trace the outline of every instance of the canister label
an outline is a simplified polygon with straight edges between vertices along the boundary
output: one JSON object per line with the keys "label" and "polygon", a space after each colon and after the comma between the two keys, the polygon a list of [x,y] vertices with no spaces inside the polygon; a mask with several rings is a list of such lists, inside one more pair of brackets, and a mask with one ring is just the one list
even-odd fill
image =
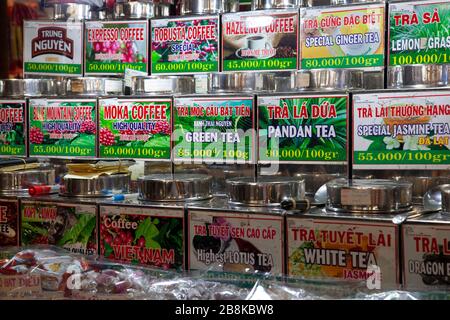
{"label": "canister label", "polygon": [[171,133],[171,120],[172,100],[169,98],[152,98],[148,99],[99,99],[99,120],[100,124],[99,139],[99,151],[100,157],[113,158],[135,158],[153,160],[166,160],[170,159]]}
{"label": "canister label", "polygon": [[268,70],[296,70],[298,65],[298,31],[299,17],[297,11],[256,11],[254,12],[232,13],[222,15],[222,64],[223,71]]}
{"label": "canister label", "polygon": [[194,73],[219,72],[219,16],[202,16],[202,17],[188,18],[155,19],[151,21],[152,42],[151,57],[152,69],[152,74]]}
{"label": "canister label", "polygon": [[105,22],[95,21],[89,21],[85,23],[85,66],[84,70],[86,75],[123,75],[126,69],[131,69],[141,71],[148,72],[148,21],[111,21]]}
{"label": "canister label", "polygon": [[19,245],[19,207],[18,200],[0,199],[0,246],[15,246]]}
{"label": "canister label", "polygon": [[32,201],[21,201],[21,239],[22,245],[44,244],[60,246],[71,252],[89,255],[97,254],[97,207],[93,205],[70,204],[65,203]]}
{"label": "canister label", "polygon": [[234,272],[248,272],[255,271],[277,275],[284,274],[284,263],[283,216],[277,216],[257,214],[246,214],[200,210],[189,210],[188,217],[189,260],[188,265],[189,269]]}
{"label": "canister label", "polygon": [[144,265],[157,266],[166,269],[173,268],[180,269],[184,269],[184,212],[183,208],[178,209],[134,207],[124,206],[100,206],[100,254],[106,258],[129,263],[135,263]]}
{"label": "canister label", "polygon": [[235,97],[229,98],[211,97],[176,98],[174,102],[174,130],[173,134],[174,148],[174,159],[179,161],[188,160],[222,163],[241,163],[254,161],[254,144],[256,133],[254,129],[253,97]]}
{"label": "canister label", "polygon": [[343,280],[360,281],[367,281],[369,288],[391,288],[397,284],[399,273],[399,266],[397,226],[385,223],[365,222],[357,222],[345,220],[317,219],[298,218],[288,217],[287,221],[288,245],[288,275],[312,278],[338,278]]}
{"label": "canister label", "polygon": [[445,170],[450,168],[450,105],[448,101],[450,93],[446,92],[415,91],[411,92],[379,93],[354,95],[353,112],[354,118],[353,133],[354,148],[353,153],[354,168],[363,169],[387,168],[392,169],[436,169]]}
{"label": "canister label", "polygon": [[23,100],[0,100],[0,156],[26,156],[27,153],[26,148],[26,120],[25,110],[26,102]]}
{"label": "canister label", "polygon": [[427,224],[407,224],[403,226],[403,241],[404,259],[403,263],[404,267],[404,284],[407,289],[423,289],[435,287],[448,287],[450,284],[449,280],[450,276],[450,226],[443,224]]}
{"label": "canister label", "polygon": [[301,34],[300,38],[301,48],[301,69],[344,68],[384,67],[384,47],[385,38],[384,34],[385,26],[384,22],[385,10],[384,4],[374,4],[376,5],[355,6],[340,8],[302,8],[300,13],[301,19]]}
{"label": "canister label", "polygon": [[29,150],[30,156],[54,156],[77,157],[95,157],[97,144],[96,139],[97,130],[96,109],[96,100],[91,99],[69,100],[31,99],[29,103],[29,128],[28,132]]}
{"label": "canister label", "polygon": [[24,21],[24,45],[23,49],[24,67],[24,74],[70,76],[83,76],[82,66],[83,62],[83,24],[80,22],[52,22],[30,21]]}
{"label": "canister label", "polygon": [[390,3],[389,6],[390,15],[389,20],[389,66],[404,65],[411,65],[420,64],[424,65],[433,64],[445,64],[450,63],[450,32],[448,28],[450,24],[450,2],[447,0],[437,0],[433,1],[415,1],[399,3]]}
{"label": "canister label", "polygon": [[347,161],[347,119],[348,95],[333,95],[331,96],[289,96],[259,97],[258,101],[259,153],[259,161],[264,162],[322,162],[326,163]]}

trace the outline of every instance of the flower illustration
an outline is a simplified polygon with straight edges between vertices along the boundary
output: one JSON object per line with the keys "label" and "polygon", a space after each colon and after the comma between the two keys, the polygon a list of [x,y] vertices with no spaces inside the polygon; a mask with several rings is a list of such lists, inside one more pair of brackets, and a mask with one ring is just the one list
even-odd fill
{"label": "flower illustration", "polygon": [[403,150],[428,150],[430,149],[426,146],[418,144],[419,138],[418,136],[404,136],[404,145]]}
{"label": "flower illustration", "polygon": [[386,145],[386,149],[390,150],[395,149],[399,147],[400,147],[400,143],[397,139],[393,138],[386,136],[388,137],[384,137],[383,141]]}

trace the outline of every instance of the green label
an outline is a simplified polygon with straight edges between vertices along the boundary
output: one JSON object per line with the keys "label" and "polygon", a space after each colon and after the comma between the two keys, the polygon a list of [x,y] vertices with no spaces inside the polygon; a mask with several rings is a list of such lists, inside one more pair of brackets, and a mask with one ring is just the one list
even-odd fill
{"label": "green label", "polygon": [[347,157],[347,112],[348,96],[318,96],[314,97],[298,96],[296,97],[260,97],[258,104],[259,140],[259,160],[265,162],[291,161],[310,162],[324,162],[346,161]]}
{"label": "green label", "polygon": [[0,101],[0,155],[22,156],[26,156],[25,131],[25,101]]}
{"label": "green label", "polygon": [[[100,206],[100,255],[106,258],[118,261],[149,266],[161,267],[165,269],[184,269],[184,250],[185,246],[184,235],[184,212],[183,208],[175,209],[169,209],[161,207],[157,208],[141,208],[125,206]],[[123,225],[120,229],[115,228],[116,225]]]}
{"label": "green label", "polygon": [[359,68],[384,66],[385,37],[384,33],[385,27],[384,17],[385,9],[384,4],[373,4],[375,5],[347,7],[343,8],[339,7],[305,8],[301,8],[301,69],[336,68]]}
{"label": "green label", "polygon": [[145,100],[139,99],[129,100],[119,99],[102,99],[99,103],[99,110],[100,132],[99,138],[100,146],[100,157],[115,158],[120,158],[163,159],[170,159],[171,109],[172,103],[170,98],[164,99]]}
{"label": "green label", "polygon": [[152,73],[192,73],[219,72],[219,52],[218,48],[219,30],[219,19],[216,15],[211,17],[207,17],[164,19],[156,19],[152,20],[152,47],[151,51],[152,65]]}
{"label": "green label", "polygon": [[22,245],[34,245],[41,244],[59,246],[72,252],[90,255],[97,254],[97,249],[96,214],[97,210],[95,205],[84,205],[43,202],[32,202],[25,201],[21,203],[21,237]]}
{"label": "green label", "polygon": [[209,162],[228,162],[235,163],[250,162],[254,160],[253,154],[255,137],[253,109],[253,98],[245,97],[221,98],[202,98],[183,98],[175,99],[174,122],[173,138],[175,143],[174,148],[174,154],[175,160],[184,160],[188,159]]}
{"label": "green label", "polygon": [[85,73],[99,75],[123,74],[126,69],[131,69],[146,72],[148,71],[148,21],[110,21],[108,22],[90,21],[85,23]]}
{"label": "green label", "polygon": [[450,168],[450,106],[448,102],[450,94],[435,92],[416,91],[405,94],[404,92],[355,95],[353,110],[354,117],[353,130],[353,152],[354,168],[371,169],[380,168],[407,169],[416,167],[422,169],[440,169],[445,170]]}
{"label": "green label", "polygon": [[77,75],[82,73],[81,64],[72,64],[50,63],[37,63],[27,62],[24,64],[25,68],[25,72],[29,72],[33,73],[40,72],[38,73],[61,74],[70,74]]}
{"label": "green label", "polygon": [[57,156],[80,157],[91,157],[96,156],[96,135],[97,131],[96,116],[96,100],[59,100],[31,99],[29,107],[29,126],[28,137],[30,149],[29,154],[35,156]]}
{"label": "green label", "polygon": [[446,0],[436,0],[431,3],[428,1],[424,1],[401,3],[394,3],[390,4],[390,33],[389,46],[390,50],[389,63],[390,66],[400,65],[423,64],[445,64],[450,63],[450,3]]}
{"label": "green label", "polygon": [[222,62],[224,71],[263,70],[296,70],[298,66],[298,31],[299,17],[297,11],[289,10],[275,11],[277,12],[260,11],[225,14],[222,17]]}

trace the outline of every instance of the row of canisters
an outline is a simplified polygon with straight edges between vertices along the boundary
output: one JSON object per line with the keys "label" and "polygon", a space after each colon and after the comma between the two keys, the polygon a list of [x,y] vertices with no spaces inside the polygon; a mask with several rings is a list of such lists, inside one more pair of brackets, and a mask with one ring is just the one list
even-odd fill
{"label": "row of canisters", "polygon": [[[68,81],[66,95],[58,94],[60,88],[51,80],[6,80],[2,82],[5,88],[23,83],[32,93],[30,97],[6,96],[0,98],[0,155],[5,156],[28,156],[78,158],[127,158],[181,162],[266,164],[279,163],[351,165],[353,169],[381,170],[388,169],[448,170],[450,166],[450,93],[447,89],[395,90],[348,92],[263,93],[259,94],[245,93],[236,94],[216,93],[201,95],[192,94],[194,85],[191,77],[138,77],[134,79],[134,95],[121,96],[123,83],[121,79],[75,78]],[[39,90],[47,94],[39,97]]]}
{"label": "row of canisters", "polygon": [[[77,22],[45,21],[26,21],[24,27],[24,73],[26,77],[57,75],[64,76],[112,76],[123,75],[126,69],[130,69],[148,74],[195,74],[248,71],[285,71],[300,70],[304,71],[303,87],[331,89],[424,87],[448,86],[448,74],[450,36],[447,29],[450,5],[446,0],[432,1],[374,2],[348,5],[259,10],[219,14],[179,16],[138,20],[105,20]],[[388,76],[385,82],[385,66]]]}
{"label": "row of canisters", "polygon": [[[120,198],[111,194],[94,194],[104,187],[111,192],[124,191],[129,187],[129,175],[122,170],[113,174],[87,178],[74,170],[64,176],[59,194],[36,197],[13,195],[15,190],[7,190],[6,182],[13,186],[13,176],[19,179],[37,170],[41,173],[32,177],[47,184],[53,171],[47,167],[35,168],[0,173],[4,195],[0,196],[0,245],[15,245],[52,244],[80,254],[97,255],[118,261],[170,269],[243,273],[247,276],[270,275],[322,279],[336,279],[361,282],[374,277],[379,280],[377,288],[390,289],[402,284],[408,288],[434,288],[449,285],[450,256],[449,237],[450,186],[445,184],[433,192],[441,197],[440,206],[432,208],[412,205],[412,183],[389,180],[348,180],[340,178],[326,182],[325,203],[308,202],[305,197],[305,180],[297,178],[261,177],[254,179],[238,178],[227,180],[228,197],[211,196],[211,176],[199,174],[153,174],[138,178],[139,194],[122,194]],[[87,168],[85,164],[78,164],[78,169]]]}

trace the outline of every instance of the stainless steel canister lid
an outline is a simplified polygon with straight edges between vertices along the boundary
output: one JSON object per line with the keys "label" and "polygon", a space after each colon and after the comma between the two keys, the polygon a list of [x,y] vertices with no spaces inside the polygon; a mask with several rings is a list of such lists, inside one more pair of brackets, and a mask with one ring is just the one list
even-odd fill
{"label": "stainless steel canister lid", "polygon": [[445,86],[449,84],[448,77],[448,67],[447,63],[442,65],[410,65],[389,67],[388,72],[388,87],[393,88],[401,88],[403,87],[416,88]]}
{"label": "stainless steel canister lid", "polygon": [[252,0],[252,10],[256,10],[275,9],[282,9],[297,8],[300,6],[301,2],[300,0]]}
{"label": "stainless steel canister lid", "polygon": [[58,96],[64,94],[64,82],[62,81],[50,79],[6,79],[4,80],[0,80],[0,96],[4,97],[8,97],[43,96]]}
{"label": "stainless steel canister lid", "polygon": [[279,206],[284,200],[303,200],[305,196],[305,188],[304,181],[297,178],[274,176],[260,176],[257,180],[251,177],[237,178],[226,180],[229,195],[229,199],[232,204],[247,206]]}
{"label": "stainless steel canister lid", "polygon": [[67,94],[72,95],[94,96],[103,95],[123,95],[124,85],[123,79],[113,78],[81,77],[79,78],[69,78],[67,81],[66,90]]}
{"label": "stainless steel canister lid", "polygon": [[134,77],[132,81],[132,95],[148,95],[171,94],[190,94],[195,93],[195,81],[193,77],[189,76],[150,76],[146,77]]}
{"label": "stainless steel canister lid", "polygon": [[105,18],[105,14],[102,8],[97,7],[86,4],[82,4],[74,2],[72,3],[56,3],[48,5],[47,11],[51,19],[56,20],[64,20],[62,21],[71,20],[79,21],[86,20],[99,20]]}
{"label": "stainless steel canister lid", "polygon": [[437,177],[425,176],[394,176],[393,179],[397,181],[403,181],[412,183],[412,194],[414,202],[421,203],[424,195],[432,188],[439,185],[444,184],[450,184],[450,177],[441,176]]}
{"label": "stainless steel canister lid", "polygon": [[192,201],[209,199],[211,196],[211,191],[212,177],[207,175],[201,174],[153,174],[138,178],[139,199],[146,201]]}
{"label": "stainless steel canister lid", "polygon": [[360,89],[364,88],[364,73],[362,70],[342,69],[318,69],[314,70],[310,70],[311,76],[310,85],[310,89],[342,90],[353,89]]}
{"label": "stainless steel canister lid", "polygon": [[371,180],[358,180],[336,179],[326,184],[327,188],[327,210],[335,212],[367,214],[386,213],[396,213],[410,210],[412,203],[412,184],[408,182],[400,182],[392,180],[375,179]]}
{"label": "stainless steel canister lid", "polygon": [[151,1],[120,1],[115,3],[114,8],[114,15],[115,19],[149,19],[155,16],[155,8],[156,4]]}
{"label": "stainless steel canister lid", "polygon": [[124,174],[103,175],[96,178],[84,178],[80,177],[64,176],[61,183],[60,195],[70,197],[108,197],[114,194],[121,193],[128,193],[130,189],[131,179],[131,174],[122,173]]}
{"label": "stainless steel canister lid", "polygon": [[21,193],[28,194],[28,188],[35,185],[51,185],[55,184],[55,170],[47,166],[37,169],[22,170],[11,172],[0,172],[0,194],[7,195],[16,195]]}
{"label": "stainless steel canister lid", "polygon": [[236,92],[251,92],[255,90],[255,73],[243,72],[237,72],[235,73],[215,73],[210,75],[211,85],[211,90],[213,93]]}
{"label": "stainless steel canister lid", "polygon": [[191,14],[195,15],[208,14],[213,14],[229,12],[237,12],[239,8],[239,0],[180,0],[180,15],[187,15]]}

